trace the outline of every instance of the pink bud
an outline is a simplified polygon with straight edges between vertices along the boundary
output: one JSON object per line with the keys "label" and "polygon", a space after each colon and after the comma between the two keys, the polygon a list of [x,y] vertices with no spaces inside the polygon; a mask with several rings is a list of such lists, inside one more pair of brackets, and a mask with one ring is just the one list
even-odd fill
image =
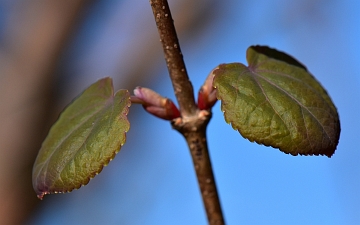
{"label": "pink bud", "polygon": [[205,110],[210,109],[213,107],[217,100],[216,95],[216,89],[213,88],[213,79],[214,77],[213,72],[216,68],[214,70],[210,72],[203,85],[200,89],[198,93],[198,108],[202,110]]}
{"label": "pink bud", "polygon": [[154,115],[160,118],[167,120],[172,120],[181,116],[179,111],[178,109],[170,99],[162,97],[162,96],[150,89],[141,87],[136,87],[134,91],[134,95],[131,99],[133,103],[138,103],[142,104],[145,110]]}

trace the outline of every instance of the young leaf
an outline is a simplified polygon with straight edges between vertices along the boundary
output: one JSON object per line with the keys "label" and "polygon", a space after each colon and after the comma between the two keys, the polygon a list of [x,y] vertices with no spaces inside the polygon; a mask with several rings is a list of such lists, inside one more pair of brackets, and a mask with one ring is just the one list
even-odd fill
{"label": "young leaf", "polygon": [[50,130],[48,135],[44,141],[36,159],[33,169],[33,186],[39,198],[42,199],[45,194],[68,192],[77,189],[86,184],[108,164],[115,156],[125,142],[126,138],[126,133],[130,126],[127,117],[130,104],[130,93],[126,90],[120,90],[114,94],[112,82],[112,78],[103,78],[90,86],[67,107],[61,114],[59,118]]}
{"label": "young leaf", "polygon": [[339,141],[340,127],[339,117],[336,108],[325,90],[307,70],[303,65],[290,56],[267,47],[259,46],[252,46],[247,51],[247,59],[249,67],[239,63],[221,64],[214,72],[214,86],[217,90],[217,96],[221,101],[221,108],[224,113],[226,122],[231,123],[232,127],[240,132],[242,136],[252,141],[277,148],[284,152],[294,155],[321,155],[332,156]]}

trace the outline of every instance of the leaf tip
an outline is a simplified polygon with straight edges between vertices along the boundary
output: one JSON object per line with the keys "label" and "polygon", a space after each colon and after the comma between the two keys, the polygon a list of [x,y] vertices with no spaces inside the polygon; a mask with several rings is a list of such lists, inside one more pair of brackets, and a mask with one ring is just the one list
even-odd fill
{"label": "leaf tip", "polygon": [[42,192],[39,194],[37,194],[38,199],[43,200],[43,197],[47,194],[49,194],[49,192]]}

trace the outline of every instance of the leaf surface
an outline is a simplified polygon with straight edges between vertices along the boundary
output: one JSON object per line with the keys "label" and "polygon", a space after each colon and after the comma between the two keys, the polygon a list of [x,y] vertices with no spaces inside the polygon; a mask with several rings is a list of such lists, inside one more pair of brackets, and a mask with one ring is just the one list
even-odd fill
{"label": "leaf surface", "polygon": [[224,113],[225,120],[244,137],[252,141],[277,148],[286,153],[294,155],[321,155],[332,156],[338,143],[340,134],[340,124],[337,110],[324,88],[319,83],[307,70],[303,65],[289,55],[264,46],[251,46],[247,51],[248,67],[240,63],[221,64],[214,71],[214,79],[213,84],[217,91],[217,96],[221,101],[221,108]]}
{"label": "leaf surface", "polygon": [[44,141],[36,159],[33,169],[33,186],[39,198],[42,199],[45,194],[69,192],[86,184],[108,164],[115,156],[125,142],[126,138],[126,134],[130,126],[127,117],[130,104],[130,96],[127,90],[120,90],[114,94],[114,92],[111,78],[103,78],[90,86],[65,109],[50,130],[48,135]]}

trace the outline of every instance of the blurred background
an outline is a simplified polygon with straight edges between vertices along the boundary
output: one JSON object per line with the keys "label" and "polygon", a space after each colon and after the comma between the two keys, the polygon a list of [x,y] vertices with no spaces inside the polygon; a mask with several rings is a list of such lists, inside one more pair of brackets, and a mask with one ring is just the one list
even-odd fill
{"label": "blurred background", "polygon": [[[131,107],[129,117],[131,125],[126,144],[112,162],[86,186],[71,193],[46,196],[43,201],[37,199],[31,184],[31,169],[42,141],[61,110],[90,84],[105,76],[113,77],[115,89],[134,89],[137,85],[147,87],[175,100],[150,6],[148,1],[115,0],[32,0],[0,0],[0,224],[54,225],[71,224],[113,224],[134,225],[183,224],[206,225],[207,221],[192,163],[185,141],[169,124],[148,114],[138,104]],[[251,44],[267,45],[290,54],[304,64],[325,87],[338,109],[342,130],[338,147],[333,157],[293,157],[274,149],[249,142],[224,122],[219,103],[213,108],[213,118],[208,128],[209,147],[226,224],[360,224],[360,171],[359,130],[360,44],[360,2],[355,0],[342,1],[338,0],[230,0],[226,1],[206,0],[169,0],[187,67],[196,93],[210,71],[220,63],[239,62],[245,63],[245,51]]]}

